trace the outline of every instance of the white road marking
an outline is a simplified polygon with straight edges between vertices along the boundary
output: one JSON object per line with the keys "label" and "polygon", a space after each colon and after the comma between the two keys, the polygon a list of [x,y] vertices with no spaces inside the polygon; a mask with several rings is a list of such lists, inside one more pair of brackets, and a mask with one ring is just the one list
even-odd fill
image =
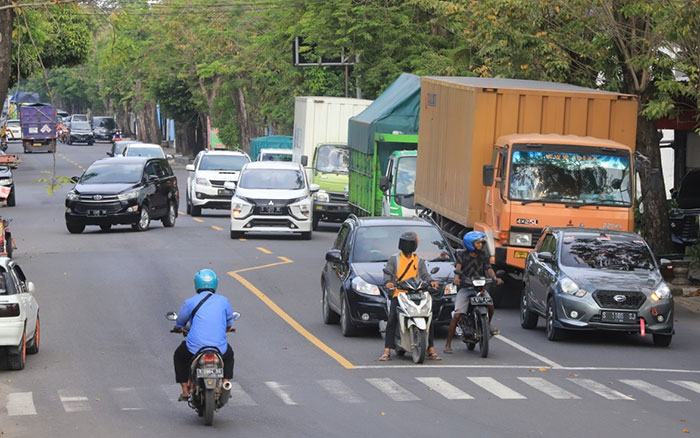
{"label": "white road marking", "polygon": [[632,379],[620,379],[621,382],[641,391],[646,393],[663,401],[680,402],[687,402],[689,400],[665,389],[642,380]]}
{"label": "white road marking", "polygon": [[[653,368],[617,367],[578,367],[557,365],[555,368],[552,364],[552,368],[564,371],[620,371],[643,372],[656,372],[686,374],[700,374],[700,369],[675,369]],[[537,369],[538,365],[493,365],[489,364],[479,365],[456,365],[444,364],[436,365],[424,364],[419,368],[424,369],[434,368],[435,369],[444,369],[448,368],[455,369],[510,369],[514,370],[521,369]],[[401,369],[416,368],[416,365],[356,365],[354,369]]]}
{"label": "white road marking", "polygon": [[417,380],[423,383],[431,389],[437,392],[449,400],[465,400],[472,399],[475,398],[455,386],[438,377],[416,377]]}
{"label": "white road marking", "polygon": [[603,397],[609,400],[634,400],[634,398],[630,397],[615,390],[611,389],[604,385],[600,383],[590,379],[569,378],[568,380],[578,385]]}
{"label": "white road marking", "polygon": [[83,392],[72,390],[60,389],[58,392],[59,397],[64,409],[66,413],[77,412],[90,411],[91,409],[88,397],[85,396]]}
{"label": "white road marking", "polygon": [[408,401],[416,401],[420,399],[409,391],[403,388],[390,378],[367,378],[366,381],[392,399],[392,400],[401,402]]}
{"label": "white road marking", "polygon": [[319,380],[318,383],[329,393],[342,403],[361,403],[365,401],[348,386],[340,380]]}
{"label": "white road marking", "polygon": [[682,381],[670,380],[668,381],[677,385],[695,392],[700,393],[700,383],[692,381]]}
{"label": "white road marking", "polygon": [[231,398],[228,403],[228,404],[236,406],[256,406],[257,404],[242,388],[239,383],[235,382],[231,382],[232,387],[230,392]]}
{"label": "white road marking", "polygon": [[6,407],[9,416],[17,416],[36,415],[37,413],[33,401],[32,392],[22,392],[20,393],[11,393],[7,395],[7,403]]}
{"label": "white road marking", "polygon": [[298,405],[285,390],[285,386],[278,383],[279,382],[267,381],[266,384],[285,404],[290,405]]}
{"label": "white road marking", "polygon": [[538,390],[556,399],[580,399],[580,397],[542,378],[534,377],[519,377],[518,379]]}
{"label": "white road marking", "polygon": [[533,351],[502,335],[497,335],[499,336],[494,336],[494,339],[497,339],[528,355],[554,368],[562,368],[562,366],[556,362],[545,357]]}
{"label": "white road marking", "polygon": [[137,411],[142,410],[145,408],[144,404],[138,395],[135,388],[131,387],[118,387],[111,390],[117,403],[121,411]]}
{"label": "white road marking", "polygon": [[527,397],[509,388],[491,377],[469,377],[468,379],[477,385],[501,399],[509,399],[513,400],[518,399],[526,399]]}

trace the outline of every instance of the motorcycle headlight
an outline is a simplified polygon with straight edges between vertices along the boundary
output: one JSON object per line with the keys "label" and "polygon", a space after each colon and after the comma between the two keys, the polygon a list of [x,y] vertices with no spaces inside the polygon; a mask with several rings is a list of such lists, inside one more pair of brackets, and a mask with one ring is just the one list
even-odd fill
{"label": "motorcycle headlight", "polygon": [[574,296],[579,297],[583,297],[586,293],[586,291],[580,288],[574,281],[566,277],[560,280],[560,285],[562,292]]}
{"label": "motorcycle headlight", "polygon": [[132,199],[136,199],[138,196],[138,192],[137,190],[133,190],[127,192],[121,193],[117,195],[118,200],[123,201],[127,201]]}
{"label": "motorcycle headlight", "polygon": [[486,282],[486,280],[484,279],[473,279],[472,282],[473,286],[477,287],[481,287],[485,286]]}
{"label": "motorcycle headlight", "polygon": [[327,192],[323,191],[319,191],[315,193],[314,193],[313,197],[315,201],[322,202],[329,202],[329,195]]}
{"label": "motorcycle headlight", "polygon": [[657,302],[655,301],[665,300],[671,298],[672,294],[670,288],[666,284],[662,282],[659,286],[650,296],[651,300]]}
{"label": "motorcycle headlight", "polygon": [[527,247],[531,246],[532,242],[532,233],[526,233],[510,232],[510,245],[515,246],[522,246]]}
{"label": "motorcycle headlight", "polygon": [[66,199],[70,201],[75,201],[79,199],[79,195],[73,191],[69,191],[66,196]]}
{"label": "motorcycle headlight", "polygon": [[451,295],[456,294],[458,290],[456,285],[452,283],[449,283],[445,285],[444,291],[444,295]]}
{"label": "motorcycle headlight", "polygon": [[380,291],[378,286],[369,283],[359,277],[355,277],[352,281],[352,285],[354,290],[362,294],[380,296]]}
{"label": "motorcycle headlight", "polygon": [[210,186],[210,183],[208,179],[204,178],[196,178],[195,183],[195,184],[205,186]]}

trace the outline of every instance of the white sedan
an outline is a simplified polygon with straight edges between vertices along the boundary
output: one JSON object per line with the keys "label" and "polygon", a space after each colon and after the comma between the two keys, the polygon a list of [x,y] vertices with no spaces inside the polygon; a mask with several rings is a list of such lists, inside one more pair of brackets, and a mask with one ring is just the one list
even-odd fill
{"label": "white sedan", "polygon": [[34,296],[35,287],[33,283],[27,280],[21,268],[11,259],[7,257],[0,257],[0,349],[5,349],[6,367],[13,370],[20,370],[24,368],[27,353],[34,354],[38,352],[40,343],[40,329],[39,306]]}

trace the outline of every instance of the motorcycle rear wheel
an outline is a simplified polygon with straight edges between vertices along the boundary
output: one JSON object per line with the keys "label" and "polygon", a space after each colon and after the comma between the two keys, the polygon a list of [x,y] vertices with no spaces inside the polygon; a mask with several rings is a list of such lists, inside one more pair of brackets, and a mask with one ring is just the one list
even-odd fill
{"label": "motorcycle rear wheel", "polygon": [[417,328],[416,326],[412,326],[410,329],[411,342],[412,346],[412,359],[414,363],[421,364],[424,362],[426,354],[426,348],[427,350],[425,331]]}
{"label": "motorcycle rear wheel", "polygon": [[488,319],[487,315],[483,314],[480,316],[478,324],[479,324],[478,330],[480,333],[480,339],[479,344],[481,355],[481,357],[485,358],[488,356],[489,348],[489,326]]}
{"label": "motorcycle rear wheel", "polygon": [[205,425],[210,426],[213,422],[215,408],[215,404],[214,389],[206,389],[204,396],[204,404],[203,408],[204,414],[204,419]]}

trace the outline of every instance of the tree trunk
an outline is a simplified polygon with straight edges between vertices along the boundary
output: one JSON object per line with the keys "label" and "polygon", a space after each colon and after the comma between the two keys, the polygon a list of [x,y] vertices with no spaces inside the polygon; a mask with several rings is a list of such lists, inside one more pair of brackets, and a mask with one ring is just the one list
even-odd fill
{"label": "tree trunk", "polygon": [[[14,9],[2,9],[0,12],[0,111],[2,110],[8,91],[12,65],[12,37],[14,13]],[[0,0],[0,6],[6,6],[10,4],[10,0]]]}
{"label": "tree trunk", "polygon": [[160,144],[161,139],[159,123],[157,115],[157,110],[155,101],[151,100],[143,101],[143,106],[139,114],[140,128],[140,136],[142,140],[147,143]]}
{"label": "tree trunk", "polygon": [[253,120],[251,118],[247,108],[247,102],[243,88],[238,87],[232,94],[232,99],[235,106],[238,124],[240,139],[240,149],[246,152],[250,152],[250,139],[261,135],[261,129],[256,127]]}
{"label": "tree trunk", "polygon": [[659,145],[660,136],[653,122],[640,115],[638,115],[638,122],[636,144],[636,150],[649,159],[648,165],[641,165],[637,167],[641,182],[641,188],[643,219],[643,235],[656,255],[671,253],[673,249],[672,245],[670,224],[668,212],[668,206],[665,194],[664,183],[661,165],[661,157]]}
{"label": "tree trunk", "polygon": [[175,133],[176,151],[184,156],[193,157],[201,150],[204,149],[206,136],[206,125],[202,124],[201,120],[203,115],[199,113],[196,117],[187,122],[175,122]]}

